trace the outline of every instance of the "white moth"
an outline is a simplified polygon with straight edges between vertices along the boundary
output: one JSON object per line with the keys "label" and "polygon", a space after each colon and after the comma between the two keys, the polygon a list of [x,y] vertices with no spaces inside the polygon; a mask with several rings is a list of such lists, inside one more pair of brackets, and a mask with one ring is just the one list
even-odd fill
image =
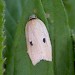
{"label": "white moth", "polygon": [[26,25],[26,29],[25,27],[26,33],[26,38],[28,51],[27,52],[31,60],[33,65],[36,65],[39,61],[40,63],[40,60],[52,61],[52,48],[51,43],[48,32],[46,28],[44,23],[39,19],[38,20],[35,16],[31,16],[30,19],[30,20]]}

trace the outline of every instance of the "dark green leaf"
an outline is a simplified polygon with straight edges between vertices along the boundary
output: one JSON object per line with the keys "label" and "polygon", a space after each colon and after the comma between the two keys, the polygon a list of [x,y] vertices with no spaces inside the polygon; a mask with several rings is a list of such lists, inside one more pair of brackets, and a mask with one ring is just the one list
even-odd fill
{"label": "dark green leaf", "polygon": [[5,47],[4,44],[5,37],[4,34],[4,14],[5,6],[3,0],[0,0],[0,75],[2,75],[3,71],[3,65],[2,52]]}

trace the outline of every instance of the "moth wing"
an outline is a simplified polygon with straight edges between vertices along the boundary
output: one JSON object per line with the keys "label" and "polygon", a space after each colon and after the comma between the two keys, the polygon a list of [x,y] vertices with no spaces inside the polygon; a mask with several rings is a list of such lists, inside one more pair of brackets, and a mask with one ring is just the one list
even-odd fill
{"label": "moth wing", "polygon": [[[44,24],[41,20],[37,19],[35,20],[31,20],[31,21],[27,23],[26,28],[26,37],[27,43],[28,53],[31,60],[34,66],[36,64],[41,60],[53,61],[52,60],[52,50],[50,41],[49,37],[48,32]],[[43,42],[43,38],[47,39],[46,40],[46,43]],[[31,46],[30,42],[32,42],[33,45]]]}
{"label": "moth wing", "polygon": [[44,46],[43,45],[44,49],[43,51],[44,55],[43,53],[43,59],[48,61],[52,61],[52,48],[50,39],[47,29],[45,25],[41,20],[37,19],[38,21],[39,24],[40,22],[39,26],[40,24],[39,28],[41,28],[40,31],[41,29],[41,33],[42,37],[40,38],[45,38],[46,39],[46,43],[44,45],[43,41],[42,43]]}
{"label": "moth wing", "polygon": [[[39,47],[39,43],[38,38],[37,40],[39,33],[37,36],[36,33],[34,30],[35,30],[35,25],[33,21],[31,21],[27,23],[26,28],[26,35],[27,47],[28,51],[26,52],[28,53],[31,60],[33,64],[34,65],[35,65],[40,61],[41,55],[41,47]],[[33,45],[33,46],[30,45],[30,41],[32,41]]]}

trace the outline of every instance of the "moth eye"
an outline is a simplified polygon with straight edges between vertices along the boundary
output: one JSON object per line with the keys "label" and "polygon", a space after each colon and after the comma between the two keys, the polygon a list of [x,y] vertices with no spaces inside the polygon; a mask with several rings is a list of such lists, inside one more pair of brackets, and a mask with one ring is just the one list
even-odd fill
{"label": "moth eye", "polygon": [[46,41],[46,39],[44,37],[43,40],[44,44]]}
{"label": "moth eye", "polygon": [[33,46],[32,40],[31,42],[30,40],[30,45]]}

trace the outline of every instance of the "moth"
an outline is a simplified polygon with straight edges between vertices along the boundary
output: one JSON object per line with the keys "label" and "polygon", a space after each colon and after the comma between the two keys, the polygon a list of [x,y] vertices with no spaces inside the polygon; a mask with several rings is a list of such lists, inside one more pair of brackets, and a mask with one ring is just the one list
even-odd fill
{"label": "moth", "polygon": [[52,48],[51,43],[47,29],[44,23],[39,19],[35,17],[35,14],[34,16],[30,16],[30,19],[27,23],[25,29],[26,36],[27,48],[28,49],[27,52],[31,60],[33,65],[35,65],[39,62],[41,61],[39,60],[52,61]]}

